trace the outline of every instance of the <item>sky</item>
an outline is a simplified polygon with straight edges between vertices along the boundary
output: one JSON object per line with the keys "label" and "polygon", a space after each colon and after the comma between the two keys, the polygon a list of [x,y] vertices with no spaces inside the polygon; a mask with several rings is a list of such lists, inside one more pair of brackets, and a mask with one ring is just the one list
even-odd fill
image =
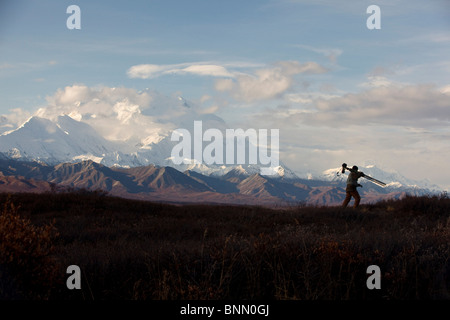
{"label": "sky", "polygon": [[[230,128],[280,129],[280,160],[295,172],[320,172],[346,163],[360,165],[374,164],[386,170],[395,170],[410,179],[427,180],[445,188],[450,188],[450,2],[445,0],[336,1],[332,0],[239,0],[217,1],[213,0],[83,1],[44,0],[36,1],[0,1],[0,113],[8,122],[18,126],[40,109],[69,101],[86,98],[86,92],[107,92],[112,88],[121,88],[124,98],[139,102],[139,92],[146,90],[170,97],[181,96],[191,102],[199,113],[216,115],[224,119]],[[80,7],[80,29],[69,29],[66,24],[72,13],[65,12],[71,4]],[[366,10],[371,4],[380,7],[380,29],[368,29],[367,22],[373,13]],[[105,96],[98,93],[94,99],[100,100]]]}

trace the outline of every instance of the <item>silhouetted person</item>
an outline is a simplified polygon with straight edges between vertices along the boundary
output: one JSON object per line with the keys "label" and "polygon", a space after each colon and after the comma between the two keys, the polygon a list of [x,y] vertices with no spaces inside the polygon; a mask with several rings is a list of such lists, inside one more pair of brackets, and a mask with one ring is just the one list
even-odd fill
{"label": "silhouetted person", "polygon": [[346,197],[342,205],[345,209],[350,201],[352,196],[354,199],[354,208],[358,208],[361,198],[357,190],[357,187],[362,185],[358,184],[358,179],[365,176],[363,172],[358,172],[358,166],[354,166],[350,169],[346,168],[350,171],[347,181],[346,192]]}

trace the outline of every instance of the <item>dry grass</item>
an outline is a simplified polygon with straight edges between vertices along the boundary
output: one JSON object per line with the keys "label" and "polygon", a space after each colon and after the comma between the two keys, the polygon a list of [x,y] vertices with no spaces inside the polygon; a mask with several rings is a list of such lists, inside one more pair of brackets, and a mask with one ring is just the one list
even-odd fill
{"label": "dry grass", "polygon": [[[71,192],[67,193],[49,193],[44,195],[18,194],[12,195],[9,202],[21,206],[19,210],[5,207],[3,215],[13,211],[22,231],[17,238],[30,239],[42,244],[36,259],[26,251],[17,248],[15,262],[24,257],[28,262],[13,273],[0,273],[0,283],[14,282],[14,286],[4,287],[0,293],[7,299],[18,297],[18,293],[29,298],[105,300],[110,299],[162,300],[177,299],[301,299],[305,300],[390,299],[450,299],[450,200],[447,195],[424,197],[407,197],[401,200],[385,201],[355,210],[336,207],[301,207],[282,210],[251,206],[221,206],[191,205],[177,206],[114,198],[99,192]],[[82,290],[68,290],[65,285],[65,269],[72,264],[80,266],[82,273]],[[373,264],[379,265],[382,272],[382,290],[368,290],[366,268]],[[30,283],[20,279],[30,278],[47,289],[44,296]],[[0,236],[5,242],[11,228],[1,226]],[[37,274],[41,268],[52,270],[43,277]],[[10,262],[2,260],[1,265],[12,270]],[[0,195],[0,203],[6,203],[8,195]],[[50,236],[52,228],[56,228],[60,236]],[[0,255],[4,257],[6,251],[2,245]]]}
{"label": "dry grass", "polygon": [[40,227],[34,226],[30,220],[22,218],[18,213],[18,209],[8,198],[3,204],[3,209],[0,215],[0,296],[7,299],[13,298],[46,299],[49,295],[51,289],[58,277],[56,259],[52,256],[54,249],[53,241],[57,234],[52,225]]}

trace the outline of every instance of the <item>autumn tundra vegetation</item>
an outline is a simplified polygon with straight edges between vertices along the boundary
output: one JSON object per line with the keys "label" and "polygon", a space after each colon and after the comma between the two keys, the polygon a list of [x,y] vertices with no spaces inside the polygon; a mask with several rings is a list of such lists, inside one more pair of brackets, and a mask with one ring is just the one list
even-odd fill
{"label": "autumn tundra vegetation", "polygon": [[[215,299],[326,300],[377,300],[450,299],[450,198],[445,194],[425,196],[406,196],[401,199],[381,201],[373,204],[361,205],[358,209],[327,206],[307,206],[301,204],[284,208],[269,208],[261,206],[191,204],[178,205],[126,199],[111,196],[101,191],[72,190],[37,194],[24,193],[0,194],[0,298],[4,300],[26,299],[35,300],[203,300]],[[368,277],[366,270],[369,265],[377,265],[381,271],[381,288],[370,290],[366,284]],[[81,289],[67,288],[67,268],[71,265],[79,266],[81,273]]]}

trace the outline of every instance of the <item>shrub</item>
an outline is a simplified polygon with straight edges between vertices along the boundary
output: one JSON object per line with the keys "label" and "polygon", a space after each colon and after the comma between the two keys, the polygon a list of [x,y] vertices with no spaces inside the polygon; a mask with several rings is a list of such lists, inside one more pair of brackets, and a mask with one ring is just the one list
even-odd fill
{"label": "shrub", "polygon": [[54,249],[52,241],[57,235],[55,228],[51,225],[40,227],[33,225],[30,220],[21,217],[18,212],[19,208],[17,207],[8,199],[4,204],[0,217],[0,298],[5,299],[26,298],[30,297],[42,299],[46,298],[52,286],[56,283],[57,278],[57,266],[56,261],[52,256]]}
{"label": "shrub", "polygon": [[[7,194],[0,194],[0,217],[0,299],[8,292],[26,292],[31,299],[116,299],[158,300],[251,299],[349,300],[358,299],[450,299],[450,200],[447,195],[418,197],[408,196],[402,199],[384,201],[370,205],[364,205],[358,210],[335,207],[308,207],[280,209],[249,206],[203,205],[174,205],[125,199],[94,193],[69,192],[50,194],[15,194],[7,201]],[[59,281],[55,275],[56,263],[52,258],[53,244],[61,266],[78,265],[82,271],[82,290],[68,290],[63,283],[47,294],[50,284]],[[382,290],[369,290],[366,285],[368,277],[366,270],[369,265],[379,265],[381,272]],[[60,234],[56,242],[51,240],[56,231],[46,223],[53,218]],[[32,220],[20,218],[16,207],[11,202],[20,203],[20,215]],[[61,267],[58,272],[64,279],[68,276]]]}

